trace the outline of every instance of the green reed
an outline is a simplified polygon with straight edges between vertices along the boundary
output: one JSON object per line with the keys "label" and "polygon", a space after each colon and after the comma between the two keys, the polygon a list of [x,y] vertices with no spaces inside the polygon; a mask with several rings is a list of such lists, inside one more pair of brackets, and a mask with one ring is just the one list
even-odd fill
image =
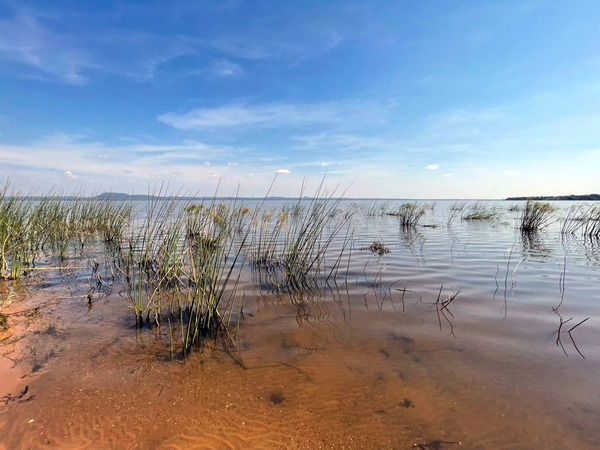
{"label": "green reed", "polygon": [[83,250],[86,240],[91,237],[96,238],[99,233],[103,233],[106,240],[118,240],[131,215],[131,205],[102,204],[92,199],[88,199],[81,196],[67,197],[63,195],[51,193],[41,197],[23,196],[18,192],[9,189],[8,182],[0,192],[0,279],[18,279],[24,270],[33,267],[39,255],[55,255],[61,262],[68,256],[69,248]]}
{"label": "green reed", "polygon": [[[301,290],[316,286],[319,276],[335,277],[351,235],[346,226],[355,210],[343,212],[338,208],[340,199],[327,194],[322,181],[312,199],[305,203],[301,200],[276,211],[265,211],[262,204],[252,211],[238,202],[235,196],[225,204],[215,197],[207,203],[195,204],[173,197],[163,198],[163,187],[149,195],[144,211],[134,211],[132,203],[51,193],[42,197],[23,196],[9,189],[8,183],[0,193],[0,276],[4,279],[18,279],[26,270],[34,270],[38,259],[56,258],[61,263],[74,252],[80,257],[91,251],[96,257],[97,247],[88,251],[89,243],[104,241],[111,270],[116,269],[115,280],[123,282],[130,301],[136,326],[159,326],[166,320],[169,326],[169,339],[173,349],[174,339],[180,338],[182,354],[187,354],[207,337],[220,339],[225,349],[235,354],[234,328],[239,322],[240,300],[237,290],[244,261],[249,257],[254,267],[277,266],[278,284],[288,289]],[[326,272],[325,255],[333,239],[346,227],[346,240],[332,267]]]}
{"label": "green reed", "polygon": [[[313,289],[318,285],[320,276],[325,274],[325,258],[332,242],[348,224],[356,209],[352,207],[346,211],[340,211],[339,206],[341,198],[326,192],[323,180],[310,200],[303,200],[304,186],[296,204],[286,206],[279,211],[266,213],[261,219],[254,222],[249,258],[258,276],[277,290],[296,290]],[[347,247],[343,242],[341,252]],[[339,268],[339,264],[334,264],[333,269]],[[336,261],[340,260],[339,255]]]}

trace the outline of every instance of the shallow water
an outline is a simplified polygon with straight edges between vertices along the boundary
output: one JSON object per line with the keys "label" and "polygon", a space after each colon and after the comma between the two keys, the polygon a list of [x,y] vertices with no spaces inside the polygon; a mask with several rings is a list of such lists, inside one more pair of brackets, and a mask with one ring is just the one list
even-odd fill
{"label": "shallow water", "polygon": [[[561,235],[559,221],[531,238],[514,231],[518,212],[507,212],[507,202],[493,203],[505,211],[499,220],[479,222],[450,220],[453,202],[438,201],[414,232],[403,232],[394,216],[353,217],[353,249],[348,265],[329,286],[309,294],[272,293],[257,286],[249,268],[245,267],[239,293],[244,299],[244,314],[236,338],[246,369],[239,368],[219,347],[207,347],[186,360],[172,360],[164,329],[135,331],[127,297],[117,289],[96,293],[90,310],[86,297],[92,282],[86,258],[70,258],[68,265],[82,269],[41,272],[18,283],[0,285],[4,310],[12,326],[3,334],[0,394],[0,442],[7,448],[67,447],[78,448],[451,448],[597,448],[600,444],[600,295],[597,290],[600,273],[600,253],[597,243]],[[377,239],[391,250],[380,257],[362,249]],[[564,322],[561,335],[564,350],[556,344],[561,315]],[[589,316],[588,320],[571,332],[577,349],[566,331]],[[340,237],[331,250],[342,245]],[[571,205],[557,202],[562,210]]]}

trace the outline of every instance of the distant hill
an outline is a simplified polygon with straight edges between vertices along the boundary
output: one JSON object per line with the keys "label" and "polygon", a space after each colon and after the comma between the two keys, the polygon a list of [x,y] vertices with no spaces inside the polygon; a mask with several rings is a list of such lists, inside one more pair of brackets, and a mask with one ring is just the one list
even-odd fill
{"label": "distant hill", "polygon": [[529,200],[529,199],[537,201],[584,201],[588,200],[595,201],[600,201],[600,194],[589,194],[585,195],[577,195],[555,196],[545,196],[523,197],[509,197],[505,200]]}

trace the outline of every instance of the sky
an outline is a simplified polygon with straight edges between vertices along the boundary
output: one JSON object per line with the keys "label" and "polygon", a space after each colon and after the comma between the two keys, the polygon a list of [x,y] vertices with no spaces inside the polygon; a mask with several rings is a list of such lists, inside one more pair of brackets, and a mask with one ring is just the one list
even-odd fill
{"label": "sky", "polygon": [[600,8],[598,0],[408,1],[155,1],[137,2],[88,0],[0,1],[0,181],[22,192],[145,193],[161,185],[185,194],[264,196],[273,182],[270,195],[299,196],[304,183],[308,194],[324,178],[329,191],[352,197],[381,198],[501,198],[511,196],[586,194],[600,192]]}

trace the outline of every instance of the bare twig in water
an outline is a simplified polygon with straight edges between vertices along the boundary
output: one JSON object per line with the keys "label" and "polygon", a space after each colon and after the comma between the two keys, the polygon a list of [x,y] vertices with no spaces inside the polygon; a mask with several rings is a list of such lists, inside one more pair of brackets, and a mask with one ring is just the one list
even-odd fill
{"label": "bare twig in water", "polygon": [[460,288],[456,293],[449,297],[445,300],[441,300],[441,295],[443,288],[443,284],[440,288],[437,299],[435,303],[439,326],[441,331],[442,327],[441,318],[442,317],[447,321],[450,326],[450,332],[452,336],[455,336],[453,324],[448,315],[454,318],[454,316],[448,308],[451,303],[455,300],[460,292]]}
{"label": "bare twig in water", "polygon": [[573,319],[571,318],[566,321],[563,321],[563,317],[558,314],[558,310],[555,311],[559,316],[560,321],[557,333],[556,345],[561,347],[566,356],[568,356],[561,339],[561,334],[562,326],[566,323]]}
{"label": "bare twig in water", "polygon": [[575,348],[581,357],[585,359],[585,357],[581,352],[577,346],[573,337],[571,333],[573,330],[585,322],[590,318],[588,317],[575,325],[569,329],[568,333]]}
{"label": "bare twig in water", "polygon": [[[563,325],[571,321],[574,318],[570,318],[564,321],[562,317],[559,313],[557,308],[553,311],[559,316],[560,323],[559,321],[559,326],[557,330],[557,334],[556,345],[561,347],[566,356],[569,356],[562,342],[561,335]],[[586,359],[578,347],[576,343],[572,334],[573,330],[589,320],[589,317],[588,317],[570,328],[567,333],[568,333],[572,343],[574,347],[578,353],[582,358]]]}

